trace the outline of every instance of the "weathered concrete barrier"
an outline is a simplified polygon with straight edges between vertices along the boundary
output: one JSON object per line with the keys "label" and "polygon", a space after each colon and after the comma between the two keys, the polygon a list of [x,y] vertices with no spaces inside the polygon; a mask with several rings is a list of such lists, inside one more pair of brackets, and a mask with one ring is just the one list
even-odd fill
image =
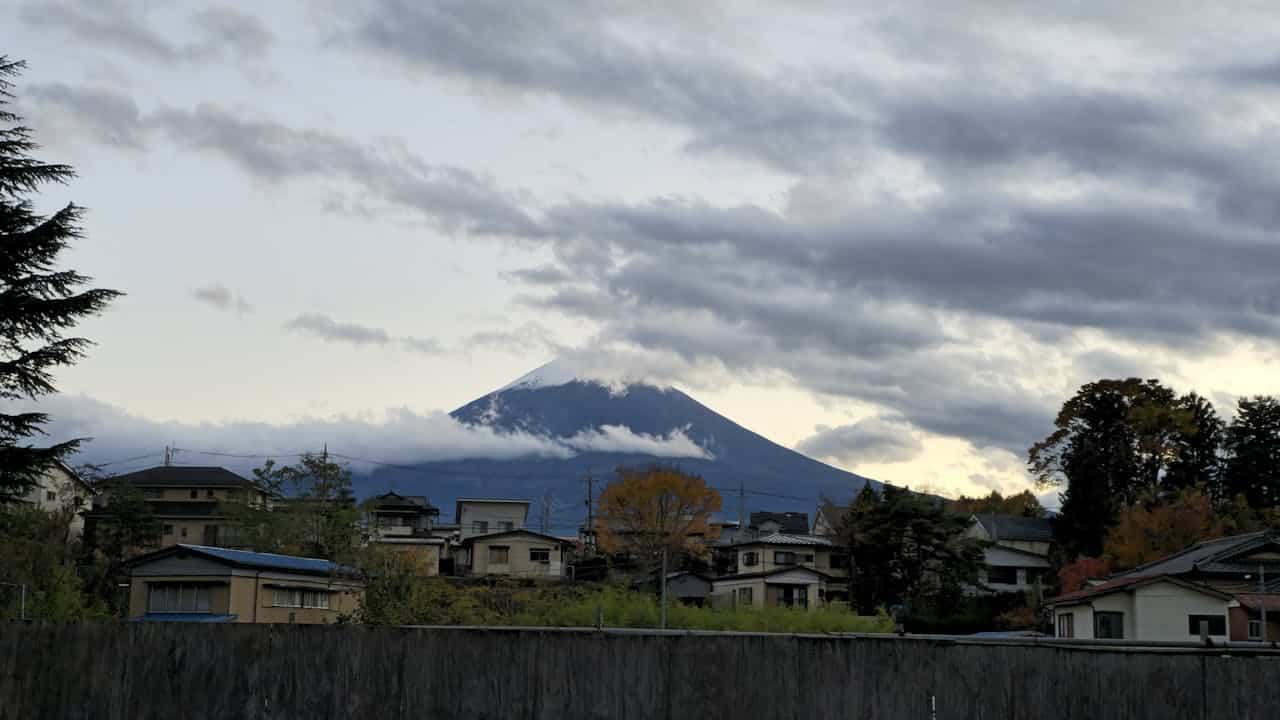
{"label": "weathered concrete barrier", "polygon": [[750,720],[864,718],[882,720],[1053,718],[1181,718],[1239,720],[1280,717],[1280,655],[1221,651],[1151,650],[1020,644],[973,644],[931,639],[533,629],[143,624],[0,624],[0,719],[271,718],[484,719],[675,718]]}

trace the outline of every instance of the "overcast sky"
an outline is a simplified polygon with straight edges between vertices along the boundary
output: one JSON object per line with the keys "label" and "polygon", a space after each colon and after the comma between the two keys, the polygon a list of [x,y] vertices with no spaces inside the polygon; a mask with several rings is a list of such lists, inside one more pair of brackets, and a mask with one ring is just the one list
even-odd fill
{"label": "overcast sky", "polygon": [[1228,413],[1238,395],[1280,391],[1274,364],[1280,344],[1280,15],[1270,3],[1134,2],[1108,4],[975,2],[583,3],[398,0],[227,5],[3,0],[0,51],[29,61],[18,103],[51,159],[75,164],[81,177],[39,199],[46,210],[71,199],[88,207],[85,238],[67,260],[128,297],[81,329],[99,342],[90,359],[60,375],[62,422],[80,415],[154,439],[202,423],[222,423],[221,449],[265,452],[264,424],[310,429],[290,442],[386,422],[382,448],[412,443],[446,412],[557,356],[589,373],[672,382],[725,415],[777,441],[875,478],[949,492],[1023,489],[1025,447],[1048,432],[1055,409],[1079,384],[1102,376],[1143,375],[1206,394]]}

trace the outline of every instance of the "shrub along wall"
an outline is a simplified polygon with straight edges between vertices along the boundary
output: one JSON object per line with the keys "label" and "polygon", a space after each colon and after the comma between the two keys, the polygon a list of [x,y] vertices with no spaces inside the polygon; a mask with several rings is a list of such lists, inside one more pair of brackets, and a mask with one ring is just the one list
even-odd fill
{"label": "shrub along wall", "polygon": [[527,629],[141,624],[42,624],[0,623],[0,718],[190,718],[458,718],[468,720],[523,718],[695,718],[699,720],[794,718],[958,719],[1061,718],[1190,718],[1236,720],[1272,718],[1280,702],[1280,655],[1229,655],[1222,652],[1139,652],[1071,646],[997,645],[907,638]]}

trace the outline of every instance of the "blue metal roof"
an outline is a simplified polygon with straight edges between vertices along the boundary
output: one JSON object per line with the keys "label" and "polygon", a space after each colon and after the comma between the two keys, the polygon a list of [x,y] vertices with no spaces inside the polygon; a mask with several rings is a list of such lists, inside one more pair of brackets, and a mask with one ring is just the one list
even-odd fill
{"label": "blue metal roof", "polygon": [[226,614],[218,615],[207,613],[149,613],[133,619],[134,621],[151,622],[184,622],[213,623],[232,622],[239,616],[235,614]]}
{"label": "blue metal roof", "polygon": [[195,554],[249,568],[277,570],[324,576],[355,574],[355,569],[323,559],[246,551],[207,546],[179,544],[175,547]]}

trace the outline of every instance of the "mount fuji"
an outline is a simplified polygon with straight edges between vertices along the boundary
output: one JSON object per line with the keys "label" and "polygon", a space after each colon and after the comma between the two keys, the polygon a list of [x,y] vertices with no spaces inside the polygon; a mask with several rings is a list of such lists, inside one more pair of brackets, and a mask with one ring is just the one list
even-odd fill
{"label": "mount fuji", "polygon": [[465,425],[487,427],[498,433],[523,433],[552,439],[566,449],[560,456],[529,456],[510,459],[474,459],[417,463],[410,467],[384,467],[356,479],[356,494],[366,496],[388,491],[427,496],[450,519],[453,500],[460,497],[513,497],[533,500],[529,523],[536,528],[542,515],[540,504],[548,503],[549,532],[571,533],[585,517],[586,477],[593,476],[597,494],[619,466],[673,465],[701,476],[724,497],[722,515],[735,516],[739,487],[744,488],[747,510],[801,511],[813,514],[820,495],[846,500],[872,480],[825,464],[777,444],[725,418],[679,390],[641,382],[609,382],[581,377],[555,360],[518,379],[451,412],[452,418]]}

